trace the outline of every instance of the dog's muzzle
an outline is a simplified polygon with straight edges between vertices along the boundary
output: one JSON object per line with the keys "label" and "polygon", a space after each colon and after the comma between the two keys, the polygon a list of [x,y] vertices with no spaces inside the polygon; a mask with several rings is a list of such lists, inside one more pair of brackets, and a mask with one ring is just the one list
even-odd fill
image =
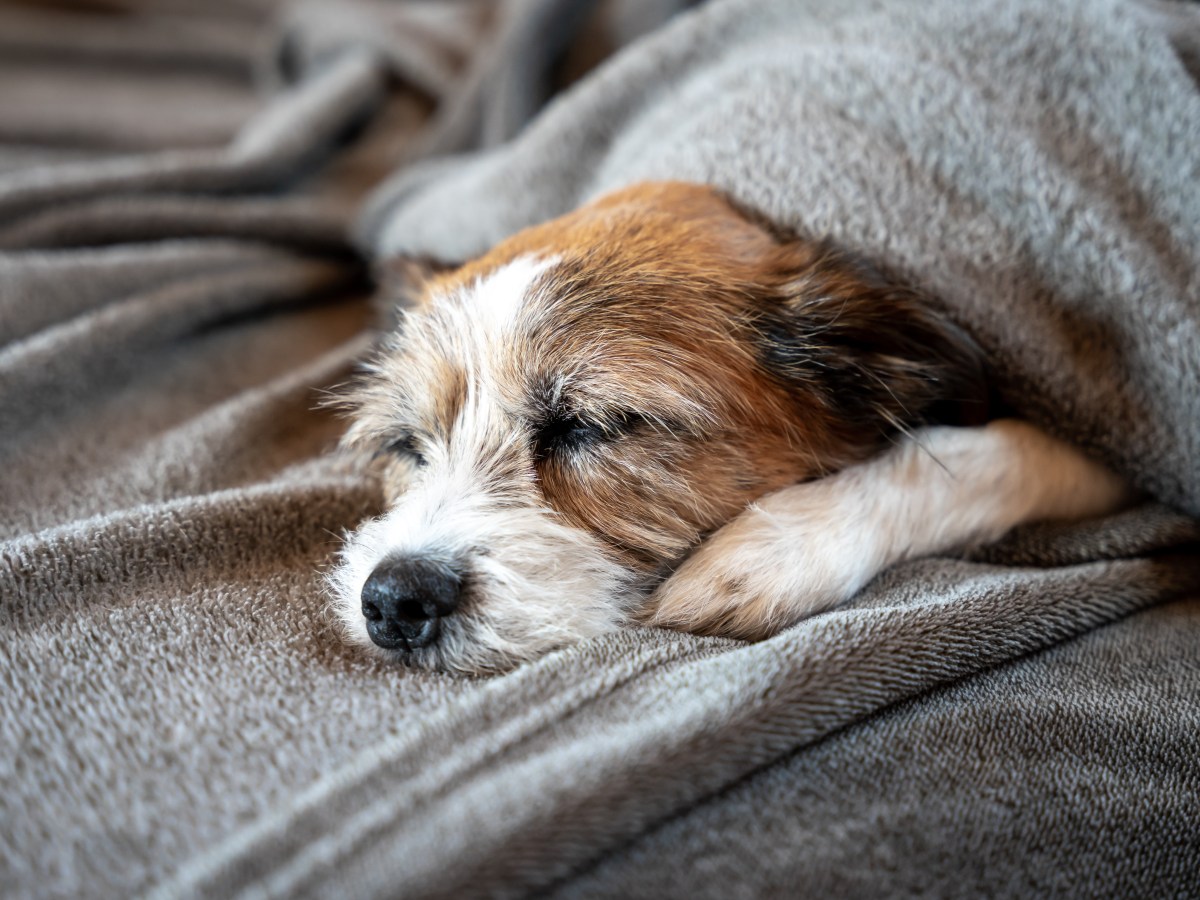
{"label": "dog's muzzle", "polygon": [[361,593],[361,607],[369,637],[377,645],[385,649],[410,651],[429,646],[437,640],[441,629],[441,620],[454,612],[459,602],[462,584],[461,575],[444,563],[427,559],[403,557],[386,559],[378,565],[364,583]]}

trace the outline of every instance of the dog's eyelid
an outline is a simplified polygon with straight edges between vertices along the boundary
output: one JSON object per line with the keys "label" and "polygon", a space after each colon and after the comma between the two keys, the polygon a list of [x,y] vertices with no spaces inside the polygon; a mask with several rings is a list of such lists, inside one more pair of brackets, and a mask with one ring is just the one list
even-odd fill
{"label": "dog's eyelid", "polygon": [[563,410],[551,414],[541,421],[531,425],[536,456],[543,459],[560,453],[569,452],[617,440],[644,425],[654,424],[654,418],[634,411],[623,410],[600,413],[589,411],[567,411]]}
{"label": "dog's eyelid", "polygon": [[384,444],[376,453],[376,457],[387,456],[400,457],[409,459],[421,467],[426,463],[426,458],[421,451],[418,438],[413,433],[403,433]]}
{"label": "dog's eyelid", "polygon": [[572,412],[557,411],[538,421],[531,423],[531,428],[538,444],[551,443],[572,434],[588,432],[602,433],[604,428],[599,419],[591,415]]}

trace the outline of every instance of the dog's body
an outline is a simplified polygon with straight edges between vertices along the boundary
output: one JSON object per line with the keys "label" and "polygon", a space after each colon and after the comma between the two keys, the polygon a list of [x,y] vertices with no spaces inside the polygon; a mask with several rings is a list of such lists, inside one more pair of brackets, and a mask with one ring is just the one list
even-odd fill
{"label": "dog's body", "polygon": [[351,536],[333,579],[338,611],[352,638],[396,652],[415,664],[467,671],[495,670],[634,620],[701,632],[757,639],[850,597],[878,572],[900,560],[994,539],[1022,521],[1086,517],[1115,509],[1128,498],[1123,482],[1073,449],[1022,423],[1006,420],[975,428],[918,427],[978,398],[982,387],[981,357],[973,342],[921,297],[821,244],[779,236],[707,187],[658,182],[631,187],[504,241],[485,257],[425,284],[418,306],[386,344],[359,394],[348,446],[385,453],[389,511]]}

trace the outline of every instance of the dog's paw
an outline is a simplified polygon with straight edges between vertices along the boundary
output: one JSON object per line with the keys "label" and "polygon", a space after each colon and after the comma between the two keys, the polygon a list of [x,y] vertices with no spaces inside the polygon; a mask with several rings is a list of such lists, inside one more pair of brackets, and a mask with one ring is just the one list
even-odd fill
{"label": "dog's paw", "polygon": [[764,638],[801,619],[830,608],[852,597],[878,570],[878,555],[874,549],[870,524],[859,502],[857,510],[845,502],[846,492],[836,477],[779,490],[753,505],[703,543],[650,598],[645,619],[646,623],[685,631],[755,640]]}

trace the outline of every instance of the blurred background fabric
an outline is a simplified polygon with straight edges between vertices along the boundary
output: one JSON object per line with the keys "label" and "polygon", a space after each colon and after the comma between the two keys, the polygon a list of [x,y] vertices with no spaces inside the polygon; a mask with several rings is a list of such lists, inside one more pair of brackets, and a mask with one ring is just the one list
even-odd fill
{"label": "blurred background fabric", "polygon": [[[6,3],[0,7],[0,895],[16,897],[205,896],[977,896],[1194,895],[1200,880],[1200,540],[1194,408],[1200,393],[1198,242],[1178,239],[1200,223],[1196,8],[1167,2],[1081,4],[852,2],[567,0],[142,0]],[[497,679],[472,679],[406,670],[343,646],[326,611],[322,580],[343,532],[381,507],[371,475],[334,451],[342,423],[320,404],[370,345],[387,292],[379,263],[395,251],[457,261],[604,188],[647,174],[722,182],[791,227],[826,230],[959,300],[1007,368],[1010,399],[1135,477],[1154,501],[1096,524],[1034,526],[974,555],[906,563],[878,579],[852,604],[756,645],[637,628],[583,643]],[[738,143],[747,118],[802,106],[815,116],[782,164]],[[1065,273],[1098,279],[1097,303],[1117,329],[1050,333],[1042,316],[1085,298]],[[921,154],[960,111],[955,78],[970,83],[973,116],[948,161]],[[695,132],[676,127],[695,107],[707,84],[721,117]],[[1114,361],[1112,371],[1081,389],[1075,353]],[[1025,332],[985,302],[1007,292],[1024,302]],[[755,93],[764,60],[792,77],[784,93]],[[814,179],[808,204],[767,188]],[[1120,385],[1164,402],[1118,407]],[[1036,174],[1030,193],[1009,190],[1008,171]],[[977,176],[996,188],[989,207],[966,189]],[[1097,121],[1125,129],[1091,146]],[[934,233],[950,236],[943,259],[928,252]],[[1172,163],[1159,172],[1133,136]],[[1120,309],[1121,286],[1145,306]],[[1122,248],[1091,266],[1096,245]],[[1112,335],[1138,348],[1134,367]]]}

